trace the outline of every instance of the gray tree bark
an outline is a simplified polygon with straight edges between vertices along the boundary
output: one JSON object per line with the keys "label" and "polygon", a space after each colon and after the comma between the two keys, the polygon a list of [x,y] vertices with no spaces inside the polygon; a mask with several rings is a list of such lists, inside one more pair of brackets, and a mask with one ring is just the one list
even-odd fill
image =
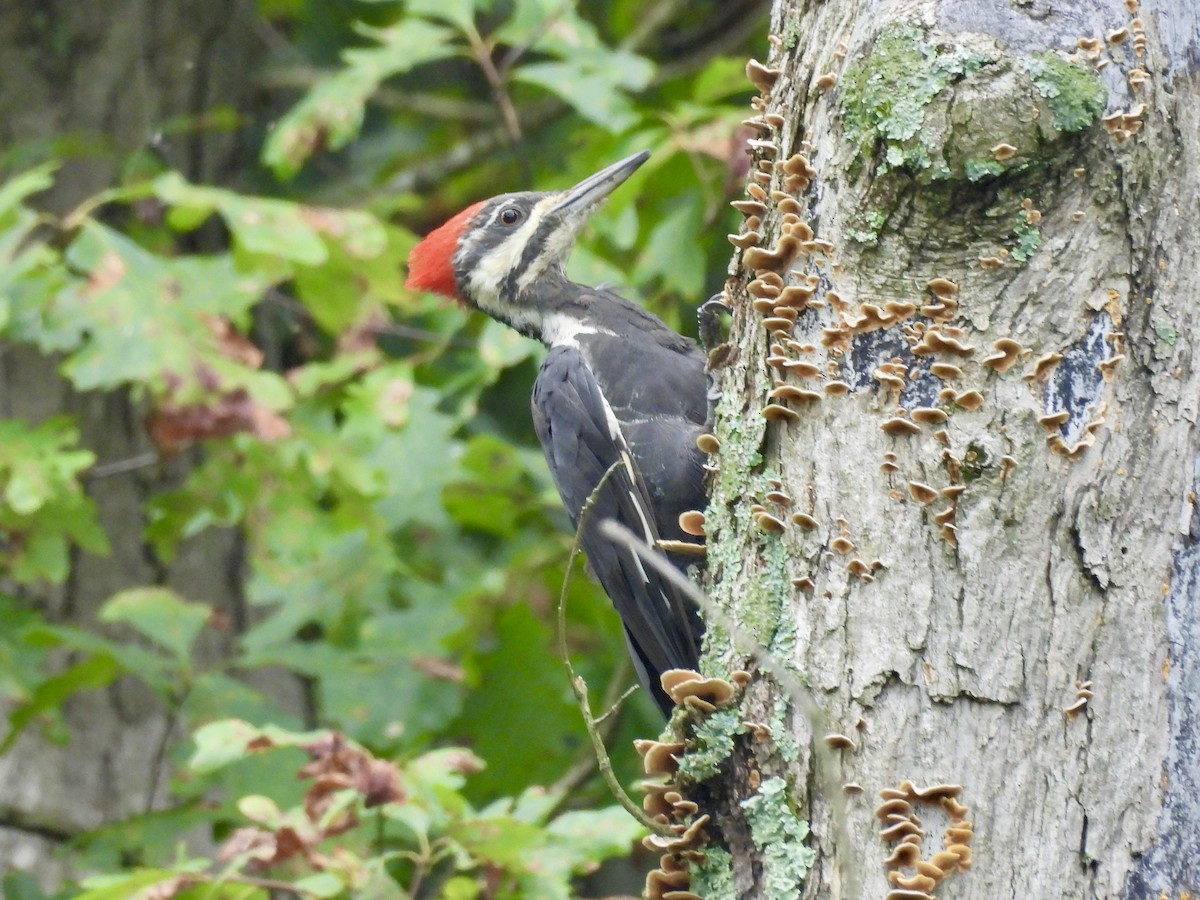
{"label": "gray tree bark", "polygon": [[[247,78],[264,49],[252,30],[254,6],[241,0],[121,0],[117,2],[53,3],[25,0],[0,5],[0,145],[38,158],[55,154],[52,139],[90,148],[62,166],[53,190],[38,200],[48,209],[61,213],[114,182],[120,162],[171,121],[203,116],[218,105],[246,106],[253,83]],[[176,726],[173,716],[134,681],[125,679],[107,690],[77,696],[67,710],[72,741],[64,745],[49,744],[33,728],[0,761],[0,872],[10,867],[33,870],[49,885],[64,873],[50,855],[62,841],[103,823],[154,807],[163,800],[168,780],[163,752]],[[28,596],[54,620],[93,624],[95,609],[114,592],[134,585],[171,585],[190,599],[212,603],[238,623],[245,620],[240,591],[242,549],[236,533],[215,528],[186,543],[169,566],[156,559],[142,541],[144,500],[179,480],[188,462],[180,459],[168,467],[145,464],[91,479],[88,486],[113,546],[109,558],[78,556],[67,584]],[[145,413],[124,394],[76,394],[57,373],[57,361],[27,348],[0,348],[0,415],[36,422],[64,412],[76,418],[84,445],[97,453],[99,470],[151,454],[142,422]],[[191,131],[166,136],[169,162],[197,181],[229,181],[238,162],[236,137],[200,126]],[[210,660],[224,652],[215,640],[203,650]]]}
{"label": "gray tree bark", "polygon": [[[694,788],[714,842],[690,889],[706,897],[1176,898],[1200,892],[1200,754],[1195,731],[1200,693],[1200,543],[1197,327],[1200,319],[1200,13],[1189,0],[1080,0],[827,2],[778,0],[754,118],[756,187],[728,286],[735,349],[724,361],[713,501],[707,514],[710,595],[738,628],[713,627],[711,668],[758,670],[727,733],[735,747],[716,778]],[[810,825],[811,870],[798,847],[804,821]],[[688,746],[716,746],[711,723]]]}

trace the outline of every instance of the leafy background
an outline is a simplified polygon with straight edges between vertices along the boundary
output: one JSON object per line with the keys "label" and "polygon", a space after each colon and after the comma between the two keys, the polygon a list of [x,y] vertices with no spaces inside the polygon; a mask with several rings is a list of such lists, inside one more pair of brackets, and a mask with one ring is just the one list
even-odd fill
{"label": "leafy background", "polygon": [[[403,289],[404,261],[417,236],[466,204],[501,189],[560,188],[640,148],[654,155],[598,216],[570,263],[577,280],[622,286],[685,332],[697,301],[719,288],[728,254],[729,187],[741,177],[737,127],[751,92],[741,69],[765,30],[764,3],[409,0],[405,3],[258,0],[258,24],[275,48],[256,79],[270,112],[215,107],[193,121],[166,121],[138,152],[118,155],[120,181],[58,216],[37,202],[80,146],[71,140],[5,148],[0,155],[0,340],[50,356],[77,393],[128,398],[143,417],[152,453],[103,465],[69,412],[40,421],[0,420],[0,699],[7,714],[2,751],[25,739],[84,746],[66,714],[71,700],[128,680],[151,692],[171,722],[144,810],[72,837],[63,854],[80,881],[50,886],[16,869],[3,873],[4,897],[263,897],[287,885],[301,897],[566,897],[583,890],[577,877],[609,857],[628,855],[640,832],[603,790],[556,651],[555,612],[572,540],[525,411],[541,348],[474,313]],[[245,621],[230,621],[218,597],[189,595],[159,583],[128,584],[85,621],[63,617],[45,597],[115,542],[88,493],[97,480],[182,461],[182,475],[124,523],[164,565],[210,528],[236,529],[244,541]],[[632,682],[617,622],[601,592],[579,573],[569,584],[567,640],[599,708]],[[179,142],[195,131],[227,131],[257,149],[230,185],[193,184],[180,172]],[[629,739],[659,731],[657,713],[639,692],[609,724],[619,778],[637,780]],[[281,669],[299,680],[301,702],[263,687]]]}

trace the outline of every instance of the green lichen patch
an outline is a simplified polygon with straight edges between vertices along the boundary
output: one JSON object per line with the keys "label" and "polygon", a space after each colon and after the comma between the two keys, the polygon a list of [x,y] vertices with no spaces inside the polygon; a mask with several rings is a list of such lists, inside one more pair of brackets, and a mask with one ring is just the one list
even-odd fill
{"label": "green lichen patch", "polygon": [[994,159],[967,159],[964,164],[965,173],[968,180],[975,183],[987,177],[993,177],[1003,174],[1006,170],[1005,166],[1000,162]]}
{"label": "green lichen patch", "polygon": [[1169,345],[1174,345],[1178,337],[1177,330],[1169,323],[1156,319],[1152,321],[1152,326],[1158,338]]}
{"label": "green lichen patch", "polygon": [[1022,209],[1018,211],[1012,231],[1013,243],[1010,256],[1018,263],[1024,263],[1028,261],[1041,245],[1042,237],[1040,228],[1031,219],[1033,218],[1028,210]]}
{"label": "green lichen patch", "polygon": [[880,233],[887,220],[887,214],[881,210],[865,210],[857,213],[851,221],[845,232],[846,236],[850,239],[865,246],[875,246],[879,240]]}
{"label": "green lichen patch", "polygon": [[910,19],[889,23],[880,33],[870,52],[852,62],[840,82],[839,103],[845,135],[861,155],[872,154],[878,142],[884,146],[884,160],[880,166],[880,175],[891,169],[905,167],[914,170],[929,168],[941,153],[924,142],[922,132],[927,106],[949,86],[994,61],[994,57],[954,43],[929,40],[921,27]]}
{"label": "green lichen patch", "polygon": [[726,760],[733,754],[735,736],[746,732],[738,713],[733,710],[722,710],[711,715],[696,727],[686,753],[680,758],[679,775],[683,778],[698,782],[706,780],[718,774]]}
{"label": "green lichen patch", "polygon": [[1053,115],[1053,126],[1063,132],[1081,131],[1096,122],[1104,108],[1107,92],[1098,75],[1090,69],[1067,60],[1052,52],[1041,52],[1020,61],[1020,68],[1032,81],[1040,94],[1046,101]]}
{"label": "green lichen patch", "polygon": [[735,889],[731,854],[726,850],[714,847],[704,849],[704,860],[689,866],[690,883],[689,890],[707,900],[735,900],[737,894]]}
{"label": "green lichen patch", "polygon": [[803,844],[809,833],[808,822],[796,815],[788,801],[786,780],[777,776],[763,780],[757,793],[741,803],[756,848],[761,854],[763,869],[763,894],[776,900],[787,900],[800,897],[802,885],[816,858],[815,851]]}

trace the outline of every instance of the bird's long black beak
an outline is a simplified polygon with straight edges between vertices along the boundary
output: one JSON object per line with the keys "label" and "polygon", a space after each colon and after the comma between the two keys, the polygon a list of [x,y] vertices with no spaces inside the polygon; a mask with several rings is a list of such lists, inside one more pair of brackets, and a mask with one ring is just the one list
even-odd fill
{"label": "bird's long black beak", "polygon": [[591,212],[649,158],[650,151],[641,151],[609,166],[584,179],[573,187],[562,193],[560,201],[550,210],[551,214],[586,217]]}

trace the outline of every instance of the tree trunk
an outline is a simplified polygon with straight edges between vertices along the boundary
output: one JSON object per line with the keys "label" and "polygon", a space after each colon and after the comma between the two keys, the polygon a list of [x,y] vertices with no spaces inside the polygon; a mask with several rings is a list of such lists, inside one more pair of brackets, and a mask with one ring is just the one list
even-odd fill
{"label": "tree trunk", "polygon": [[702,896],[773,897],[944,897],[1176,897],[1200,890],[1200,760],[1194,731],[1200,687],[1200,439],[1195,428],[1200,379],[1193,336],[1200,324],[1200,238],[1194,224],[1200,190],[1200,14],[1187,0],[1082,0],[827,2],[777,0],[769,62],[755,77],[763,92],[754,154],[765,195],[758,247],[736,252],[728,289],[735,348],[720,371],[719,470],[708,515],[710,595],[737,628],[713,627],[712,668],[759,670],[735,717],[701,727],[696,745],[713,747],[722,726],[735,745],[720,778],[694,789],[713,819],[707,861],[694,869],[691,889]]}
{"label": "tree trunk", "polygon": [[[0,145],[21,150],[35,159],[59,153],[49,142],[66,139],[79,153],[59,170],[54,189],[38,201],[60,213],[115,182],[118,163],[151,139],[166,123],[191,118],[193,130],[166,136],[169,162],[197,181],[227,180],[236,161],[234,137],[207,129],[201,118],[219,104],[243,104],[252,85],[245,76],[262,50],[251,29],[253,7],[238,0],[180,2],[137,0],[103,3],[49,3],[27,0],[0,6]],[[113,474],[89,480],[89,493],[97,503],[112,546],[111,556],[75,558],[68,582],[30,598],[57,621],[92,622],[96,608],[115,591],[135,585],[172,585],[191,599],[212,603],[240,622],[241,539],[231,530],[211,529],[184,545],[171,565],[162,564],[142,542],[141,528],[144,499],[176,481],[186,467],[183,459],[164,469],[153,463],[122,467],[150,454],[141,411],[125,394],[76,394],[57,373],[58,360],[9,345],[0,357],[0,415],[35,422],[66,413],[74,418],[101,471],[111,466]],[[139,683],[125,679],[107,690],[79,695],[67,705],[71,742],[52,745],[31,729],[0,762],[0,870],[8,865],[37,872],[49,884],[59,870],[51,855],[58,844],[84,830],[152,807],[166,795],[168,762],[163,758],[175,721]],[[210,658],[220,654],[222,648],[209,646]]]}

